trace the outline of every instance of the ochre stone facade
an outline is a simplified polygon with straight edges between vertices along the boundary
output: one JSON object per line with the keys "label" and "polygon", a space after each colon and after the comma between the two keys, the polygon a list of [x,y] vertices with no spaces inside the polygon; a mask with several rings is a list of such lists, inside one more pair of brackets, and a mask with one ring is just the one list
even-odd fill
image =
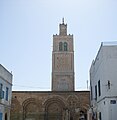
{"label": "ochre stone facade", "polygon": [[14,91],[13,93],[11,111],[11,120],[79,120],[80,114],[83,110],[85,117],[87,113],[87,109],[89,108],[89,91],[84,91],[64,92],[49,91],[47,92],[40,91],[42,92],[36,91]]}
{"label": "ochre stone facade", "polygon": [[73,35],[67,35],[67,26],[68,25],[64,24],[64,19],[62,24],[60,24],[60,28],[59,35],[53,35],[53,41],[52,62],[52,91],[45,91],[47,92],[41,91],[14,91],[12,95],[11,118],[11,120],[81,120],[80,118],[84,118],[82,120],[86,120],[87,109],[89,108],[89,91],[74,91],[74,64],[74,60]]}

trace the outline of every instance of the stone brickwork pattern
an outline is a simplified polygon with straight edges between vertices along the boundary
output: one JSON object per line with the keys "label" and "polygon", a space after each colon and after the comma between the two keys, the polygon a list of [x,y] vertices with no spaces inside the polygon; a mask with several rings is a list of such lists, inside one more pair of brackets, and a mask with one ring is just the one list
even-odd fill
{"label": "stone brickwork pattern", "polygon": [[85,116],[86,116],[87,110],[89,107],[89,91],[75,91],[71,92],[65,91],[64,92],[50,91],[15,91],[11,94],[14,96],[12,96],[11,115],[11,119],[9,120],[58,120],[79,120],[80,115],[81,111],[83,111]]}

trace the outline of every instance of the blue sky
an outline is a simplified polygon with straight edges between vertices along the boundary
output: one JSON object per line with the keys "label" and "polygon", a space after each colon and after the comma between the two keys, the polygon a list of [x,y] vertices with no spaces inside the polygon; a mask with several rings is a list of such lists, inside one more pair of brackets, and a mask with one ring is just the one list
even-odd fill
{"label": "blue sky", "polygon": [[75,86],[76,90],[86,90],[87,86],[86,81],[89,80],[89,69],[92,61],[95,57],[102,41],[117,41],[117,0],[1,0],[0,3],[0,60],[0,64],[4,65],[7,69],[13,73],[13,90],[37,90],[41,91],[46,90],[51,90],[51,76],[52,46],[53,34],[58,34],[58,25],[62,22],[62,18],[65,17],[65,22],[68,26],[68,34],[74,34],[75,56]]}

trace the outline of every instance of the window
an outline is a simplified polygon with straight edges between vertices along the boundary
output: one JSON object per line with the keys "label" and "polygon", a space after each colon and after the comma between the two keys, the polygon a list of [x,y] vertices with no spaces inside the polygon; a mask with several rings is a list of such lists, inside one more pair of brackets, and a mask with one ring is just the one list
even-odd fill
{"label": "window", "polygon": [[6,99],[8,102],[8,92],[9,90],[6,86]]}
{"label": "window", "polygon": [[116,104],[116,100],[110,100],[110,104]]}
{"label": "window", "polygon": [[2,120],[3,116],[2,118],[3,114],[1,112],[0,115],[0,120]]}
{"label": "window", "polygon": [[68,47],[67,49],[68,45],[67,42],[64,42],[64,51],[67,51]]}
{"label": "window", "polygon": [[4,97],[4,91],[2,91],[2,100]]}
{"label": "window", "polygon": [[7,113],[5,113],[5,120],[7,120]]}
{"label": "window", "polygon": [[61,41],[59,44],[59,51],[60,51],[64,50],[62,49],[63,47],[63,43]]}
{"label": "window", "polygon": [[97,84],[95,87],[95,100],[97,100]]}
{"label": "window", "polygon": [[2,94],[3,84],[0,84],[0,99],[2,99]]}
{"label": "window", "polygon": [[101,116],[101,112],[99,112],[99,120],[102,120]]}
{"label": "window", "polygon": [[100,80],[98,82],[98,95],[101,96],[101,91]]}
{"label": "window", "polygon": [[93,100],[93,96],[92,92],[93,94],[92,87],[91,85],[91,97],[90,95],[91,99],[92,100]]}

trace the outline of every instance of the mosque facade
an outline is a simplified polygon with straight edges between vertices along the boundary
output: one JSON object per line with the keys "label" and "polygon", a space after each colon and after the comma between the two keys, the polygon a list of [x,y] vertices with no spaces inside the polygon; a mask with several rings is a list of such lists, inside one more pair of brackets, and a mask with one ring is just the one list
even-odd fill
{"label": "mosque facade", "polygon": [[61,24],[59,24],[59,34],[53,35],[53,40],[52,61],[52,90],[50,91],[13,91],[12,94],[11,116],[11,120],[82,120],[87,120],[87,112],[89,108],[89,91],[75,91],[75,87],[74,86],[75,82],[74,59],[74,46],[73,35],[67,34],[67,24],[64,23],[64,18]]}

